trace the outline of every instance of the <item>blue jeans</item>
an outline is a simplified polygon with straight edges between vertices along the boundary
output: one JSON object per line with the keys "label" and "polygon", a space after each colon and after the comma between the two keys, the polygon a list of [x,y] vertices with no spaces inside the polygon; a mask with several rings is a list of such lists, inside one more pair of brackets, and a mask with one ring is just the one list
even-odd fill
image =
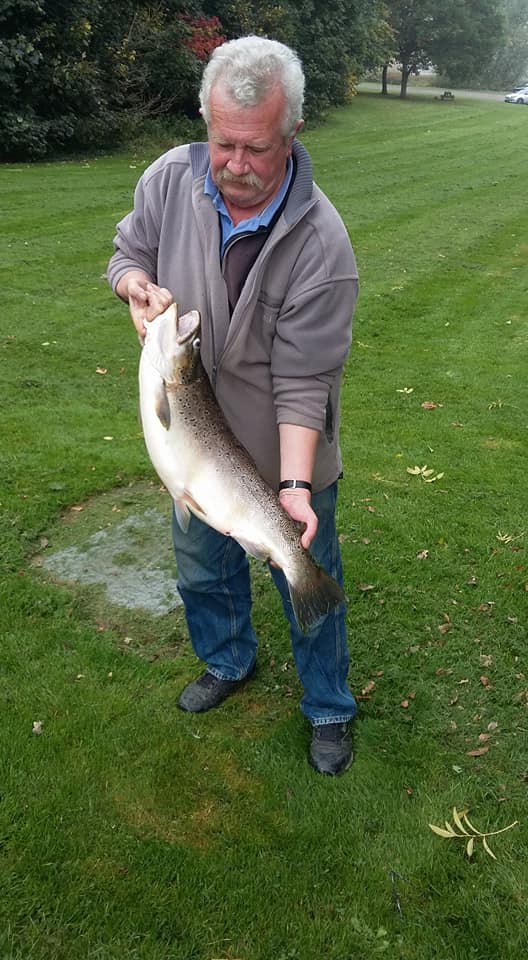
{"label": "blue jeans", "polygon": [[[191,641],[196,654],[219,679],[242,680],[252,669],[256,659],[257,639],[251,623],[251,595],[249,566],[246,554],[236,541],[215,531],[192,515],[188,533],[183,533],[173,517],[173,539],[178,570],[178,588],[183,600]],[[304,691],[301,706],[303,713],[314,725],[348,721],[356,714],[356,704],[347,684],[349,660],[346,638],[345,603],[323,617],[304,635],[295,621],[285,576],[277,568],[270,566],[272,577],[280,593],[285,614],[289,622],[292,648],[296,666]],[[310,549],[316,560],[342,584],[343,578],[339,544],[335,526],[337,483],[312,497],[312,506],[318,517],[318,530]]]}

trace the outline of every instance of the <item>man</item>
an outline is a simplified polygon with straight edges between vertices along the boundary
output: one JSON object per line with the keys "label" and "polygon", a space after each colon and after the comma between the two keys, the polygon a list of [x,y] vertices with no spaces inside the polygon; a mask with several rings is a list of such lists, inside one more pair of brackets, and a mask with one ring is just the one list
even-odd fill
{"label": "man", "polygon": [[[310,157],[295,135],[301,130],[304,77],[299,59],[288,47],[266,38],[246,37],[218,46],[205,69],[199,96],[209,141],[172,148],[145,171],[136,189],[134,210],[119,223],[108,275],[114,290],[128,305],[140,339],[144,336],[145,324],[176,299],[182,312],[197,308],[201,315],[201,356],[218,401],[235,435],[245,445],[265,480],[278,492],[283,509],[305,526],[301,541],[339,582],[343,581],[335,519],[337,483],[342,467],[338,442],[340,381],[351,340],[351,318],[357,292],[356,264],[346,231],[335,209],[313,182]],[[204,673],[184,689],[178,704],[184,711],[201,712],[217,706],[249,678],[255,666],[257,640],[250,619],[251,598],[247,556],[235,541],[216,532],[193,516],[186,535],[172,523],[180,589],[194,652],[207,665]],[[353,761],[350,723],[357,709],[347,683],[348,661],[344,605],[319,620],[306,635],[296,625],[282,571],[271,568],[289,622],[295,662],[305,692],[300,707],[313,726],[309,760],[318,772],[333,775],[345,771]]]}

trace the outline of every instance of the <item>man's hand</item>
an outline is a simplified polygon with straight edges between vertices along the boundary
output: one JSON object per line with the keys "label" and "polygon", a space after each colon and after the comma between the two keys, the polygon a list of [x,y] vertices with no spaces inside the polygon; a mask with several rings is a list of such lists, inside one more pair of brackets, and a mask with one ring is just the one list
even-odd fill
{"label": "man's hand", "polygon": [[169,290],[160,287],[150,282],[143,284],[137,280],[132,280],[129,286],[129,306],[132,319],[141,343],[143,344],[146,332],[145,324],[151,321],[170,306],[173,301],[173,297]]}
{"label": "man's hand", "polygon": [[139,340],[143,344],[146,332],[145,323],[151,321],[170,306],[174,299],[169,290],[154,284],[146,274],[141,271],[130,271],[120,279],[116,292],[121,298],[128,301],[131,317],[138,334]]}
{"label": "man's hand", "polygon": [[311,506],[309,491],[299,488],[297,489],[287,489],[280,491],[279,496],[281,505],[286,512],[295,520],[305,524],[305,529],[301,538],[301,545],[308,550],[317,532],[318,518]]}

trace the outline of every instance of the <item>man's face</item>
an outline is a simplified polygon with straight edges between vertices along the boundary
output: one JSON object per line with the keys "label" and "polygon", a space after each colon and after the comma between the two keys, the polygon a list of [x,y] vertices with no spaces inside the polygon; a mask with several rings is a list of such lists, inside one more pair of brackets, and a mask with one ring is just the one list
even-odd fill
{"label": "man's face", "polygon": [[[244,219],[257,213],[269,203],[280,187],[284,178],[287,160],[291,153],[293,137],[286,137],[282,134],[285,106],[285,97],[280,87],[276,87],[258,105],[241,107],[233,103],[218,84],[212,91],[210,96],[208,134],[212,175],[221,192],[227,207],[234,221]],[[296,129],[303,125],[300,121]]]}

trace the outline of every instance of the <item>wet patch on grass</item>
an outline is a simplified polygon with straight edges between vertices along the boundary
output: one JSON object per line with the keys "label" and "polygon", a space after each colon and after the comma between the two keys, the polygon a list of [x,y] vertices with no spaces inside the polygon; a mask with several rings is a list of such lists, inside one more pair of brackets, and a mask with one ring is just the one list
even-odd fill
{"label": "wet patch on grass", "polygon": [[176,586],[176,569],[170,534],[171,512],[171,499],[158,485],[142,483],[104,493],[69,509],[49,535],[41,540],[42,551],[33,560],[34,566],[58,581],[83,586],[99,585],[104,589],[108,602],[132,609],[144,609],[158,616],[164,616],[180,606],[182,601]]}

